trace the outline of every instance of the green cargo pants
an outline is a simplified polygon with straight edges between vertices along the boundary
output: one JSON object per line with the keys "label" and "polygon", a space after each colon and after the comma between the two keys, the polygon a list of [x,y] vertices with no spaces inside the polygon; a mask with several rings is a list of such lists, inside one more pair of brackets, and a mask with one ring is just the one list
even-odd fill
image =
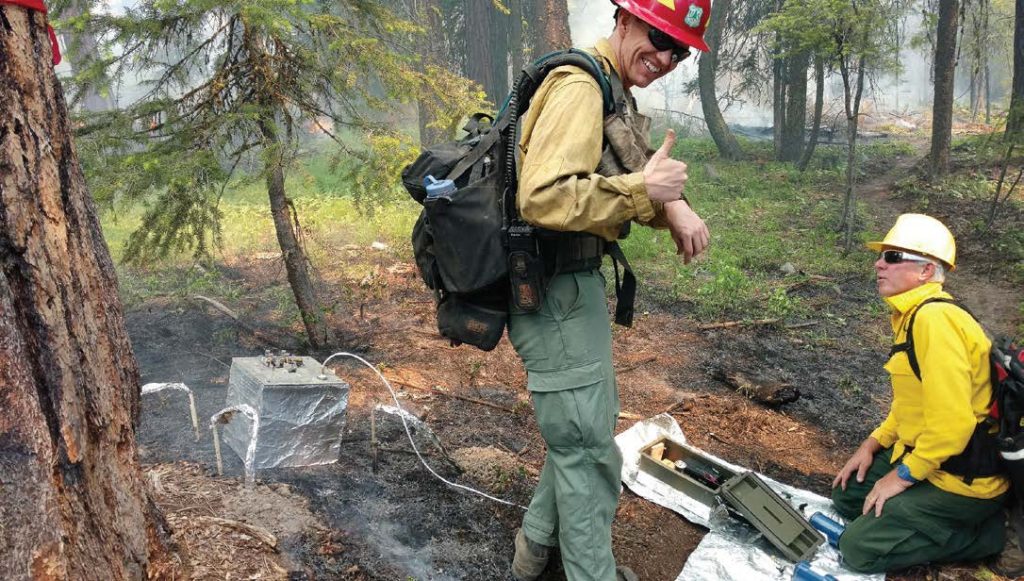
{"label": "green cargo pants", "polygon": [[894,468],[890,462],[892,448],[878,452],[862,484],[857,482],[855,475],[848,480],[846,492],[839,487],[833,488],[832,497],[837,512],[849,521],[838,544],[846,566],[859,572],[878,573],[902,569],[918,564],[981,559],[1000,552],[1004,544],[1004,495],[993,499],[979,499],[959,495],[939,489],[927,481],[919,482],[886,502],[881,517],[875,517],[873,510],[866,515],[861,514],[865,498],[877,481]]}
{"label": "green cargo pants", "polygon": [[559,274],[551,281],[541,310],[537,313],[510,316],[509,337],[528,371],[528,387],[532,394],[538,426],[547,446],[547,454],[538,485],[523,522],[523,531],[530,540],[548,546],[560,546],[564,570],[569,581],[595,580],[612,581],[616,578],[611,543],[611,525],[619,498],[622,459],[614,440],[614,430],[619,407],[611,355],[611,331],[605,295],[605,281],[598,270]]}

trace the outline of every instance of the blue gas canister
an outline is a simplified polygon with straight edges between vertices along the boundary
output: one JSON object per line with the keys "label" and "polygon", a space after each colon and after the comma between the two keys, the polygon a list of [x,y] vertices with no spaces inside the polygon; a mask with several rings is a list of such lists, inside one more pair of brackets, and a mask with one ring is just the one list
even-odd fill
{"label": "blue gas canister", "polygon": [[452,180],[448,179],[437,180],[433,175],[429,175],[424,178],[424,186],[427,193],[426,200],[433,200],[441,198],[450,200],[457,188]]}
{"label": "blue gas canister", "polygon": [[839,539],[845,530],[845,526],[832,519],[820,512],[815,512],[810,519],[810,524],[816,529],[824,534],[829,544],[834,547],[838,548]]}
{"label": "blue gas canister", "polygon": [[811,567],[808,561],[801,561],[794,567],[793,581],[839,581],[833,576],[816,572]]}

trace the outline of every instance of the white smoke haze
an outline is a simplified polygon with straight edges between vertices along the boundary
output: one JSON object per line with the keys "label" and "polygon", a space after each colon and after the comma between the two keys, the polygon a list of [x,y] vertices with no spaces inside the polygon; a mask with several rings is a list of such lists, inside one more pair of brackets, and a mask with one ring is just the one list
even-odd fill
{"label": "white smoke haze", "polygon": [[[865,93],[862,107],[866,127],[895,122],[917,126],[930,115],[933,87],[928,47],[910,48],[910,38],[920,34],[923,20],[921,0],[908,11],[902,33],[905,39],[900,53],[901,71],[897,74],[875,75]],[[685,121],[695,129],[703,130],[701,105],[696,94],[687,93],[683,87],[697,78],[697,58],[691,57],[670,74],[647,88],[633,91],[641,111],[656,118],[663,117],[670,110],[675,121]],[[611,0],[567,0],[571,35],[574,46],[582,48],[592,47],[599,39],[610,35],[614,25],[613,17],[615,6]],[[770,103],[756,104],[751,97],[740,95],[740,102],[721,103],[726,121],[732,125],[769,126],[773,123]],[[1005,109],[1012,66],[1010,49],[1004,47],[988,55],[992,76],[991,90],[994,106]],[[145,74],[134,74],[115,86],[111,98],[117,105],[124,106],[132,103],[146,93]],[[843,86],[839,75],[835,72],[826,79],[825,123],[829,122],[842,115]],[[957,71],[957,106],[966,106],[968,100],[968,56],[961,47],[957,47],[961,58]],[[110,14],[120,14],[131,7],[135,0],[102,0],[96,10]],[[807,108],[809,117],[813,109],[814,91],[813,72],[809,71]],[[62,42],[65,59],[56,72],[62,76],[70,74],[70,59]],[[717,83],[720,98],[727,90],[728,79],[723,78]],[[770,87],[764,87],[761,94],[771,95]],[[1012,14],[1008,16],[1012,35]]]}
{"label": "white smoke haze", "polygon": [[[910,47],[910,39],[921,34],[923,19],[922,6],[918,3],[907,12],[902,32],[904,37],[899,57],[901,67],[898,73],[875,74],[865,91],[862,107],[866,126],[897,122],[907,128],[919,126],[930,114],[933,96],[930,49],[927,45],[914,48]],[[691,58],[671,74],[646,89],[634,90],[641,112],[655,116],[663,115],[665,110],[673,110],[675,118],[703,117],[699,101],[696,95],[686,93],[682,87],[697,76],[696,58]],[[568,0],[570,28],[574,46],[583,48],[592,46],[600,38],[611,34],[615,5],[609,0]],[[770,104],[759,105],[747,98],[745,103],[722,104],[724,117],[728,123],[736,125],[769,126],[773,123]],[[1004,108],[1012,64],[1009,50],[997,54],[989,54],[989,61],[992,72],[992,105]],[[842,114],[843,84],[837,72],[825,78],[825,122]],[[956,89],[957,106],[967,106],[967,57],[961,46]],[[815,90],[813,71],[809,71],[808,94],[808,124],[812,113]],[[725,91],[725,79],[719,79],[719,96]],[[771,87],[764,87],[763,94],[771,95]]]}

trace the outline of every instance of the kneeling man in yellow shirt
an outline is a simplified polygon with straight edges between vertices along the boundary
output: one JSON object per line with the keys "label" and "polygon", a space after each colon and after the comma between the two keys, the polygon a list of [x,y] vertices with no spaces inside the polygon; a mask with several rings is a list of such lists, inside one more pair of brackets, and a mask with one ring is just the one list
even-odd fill
{"label": "kneeling man in yellow shirt", "polygon": [[940,221],[922,214],[903,214],[882,241],[867,244],[880,255],[874,263],[878,292],[891,309],[894,346],[885,368],[891,376],[893,399],[888,415],[845,464],[833,482],[833,501],[838,512],[850,521],[838,544],[846,565],[861,572],[885,572],[931,562],[981,559],[999,553],[1004,545],[1004,502],[1010,484],[999,468],[994,445],[985,420],[992,397],[989,356],[991,343],[978,323],[943,290],[944,275],[955,268],[955,242],[949,230]]}

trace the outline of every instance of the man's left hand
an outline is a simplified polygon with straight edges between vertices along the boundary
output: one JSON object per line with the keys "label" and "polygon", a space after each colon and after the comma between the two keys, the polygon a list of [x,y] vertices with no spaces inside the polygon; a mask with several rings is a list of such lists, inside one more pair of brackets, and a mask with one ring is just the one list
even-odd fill
{"label": "man's left hand", "polygon": [[664,205],[665,216],[674,241],[677,246],[677,254],[683,254],[685,264],[689,263],[692,258],[702,253],[710,243],[710,235],[707,227],[702,219],[693,211],[685,200],[675,200]]}
{"label": "man's left hand", "polygon": [[899,477],[896,470],[894,469],[877,481],[872,489],[866,497],[863,507],[862,514],[866,514],[873,509],[876,517],[880,517],[885,503],[889,499],[899,494],[914,484]]}

